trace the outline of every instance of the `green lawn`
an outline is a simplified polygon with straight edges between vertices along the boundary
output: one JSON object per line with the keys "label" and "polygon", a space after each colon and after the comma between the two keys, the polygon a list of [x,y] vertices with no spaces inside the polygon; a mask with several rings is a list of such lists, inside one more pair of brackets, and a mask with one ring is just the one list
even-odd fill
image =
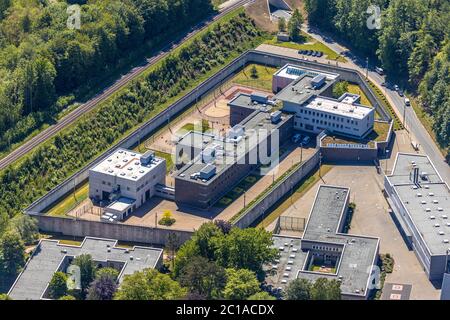
{"label": "green lawn", "polygon": [[164,158],[166,161],[166,171],[169,172],[172,168],[174,164],[173,161],[172,156],[171,154],[159,151],[154,151],[156,156],[162,158]]}
{"label": "green lawn", "polygon": [[88,182],[86,182],[75,189],[75,193],[70,194],[63,198],[49,209],[46,212],[47,215],[52,216],[65,216],[68,212],[72,210],[81,202],[88,198],[89,190],[89,186]]}
{"label": "green lawn", "polygon": [[[241,85],[245,86],[264,90],[268,91],[272,91],[272,78],[273,74],[278,70],[276,68],[254,64],[250,64],[237,74],[232,80],[232,82]],[[257,73],[257,77],[253,78],[251,75],[251,69],[256,66]]]}
{"label": "green lawn", "polygon": [[360,95],[361,99],[360,98],[360,103],[363,105],[373,107],[369,100],[358,84],[350,83],[348,85],[348,92],[354,94]]}
{"label": "green lawn", "polygon": [[201,131],[204,132],[205,132],[209,130],[209,125],[208,121],[205,120],[200,123],[195,123],[197,124],[191,123],[187,123],[181,127],[179,131],[189,132],[190,131],[196,131],[195,125],[199,126],[200,128],[200,124],[202,128]]}
{"label": "green lawn", "polygon": [[271,39],[266,41],[265,43],[268,44],[298,50],[309,50],[322,51],[324,55],[327,59],[342,62],[348,62],[345,58],[334,51],[321,42],[311,39],[313,38],[308,38],[309,42],[304,43],[290,42],[286,42],[278,41],[276,37],[274,37]]}
{"label": "green lawn", "polygon": [[321,270],[321,266],[317,265],[313,265],[310,269],[310,271],[318,272],[322,273],[326,273],[335,274],[336,272],[336,268],[334,267],[330,267],[331,270],[329,272]]}

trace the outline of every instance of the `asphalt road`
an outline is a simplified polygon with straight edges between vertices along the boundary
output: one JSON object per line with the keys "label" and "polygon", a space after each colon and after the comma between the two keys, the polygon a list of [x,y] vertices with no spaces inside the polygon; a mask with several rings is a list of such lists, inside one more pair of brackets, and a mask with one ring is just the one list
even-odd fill
{"label": "asphalt road", "polygon": [[[380,87],[394,108],[400,120],[403,122],[405,117],[405,126],[410,135],[410,139],[420,144],[419,151],[429,156],[444,181],[450,184],[450,167],[445,161],[444,157],[427,131],[417,116],[412,107],[406,107],[404,101],[404,97],[400,97],[398,93],[393,89],[394,83],[387,83],[387,88],[380,85],[385,81],[384,77],[380,75],[370,68],[370,61],[368,76],[370,80]],[[366,75],[366,63],[365,59],[361,59],[353,56],[347,48],[340,44],[330,37],[321,33],[318,29],[304,27],[303,31],[307,33],[317,40],[323,42],[332,49],[338,53],[346,57],[348,61],[347,63],[338,63],[341,65],[355,69]]]}
{"label": "asphalt road", "polygon": [[231,11],[246,4],[253,2],[255,0],[238,0],[231,3],[227,6],[221,8],[218,14],[208,20],[204,21],[193,27],[189,33],[184,36],[177,39],[167,45],[154,56],[146,60],[142,66],[133,68],[130,72],[124,75],[113,84],[73,111],[61,119],[55,124],[47,128],[11,152],[0,160],[0,170],[6,167],[17,160],[48,139],[56,135],[57,133],[73,123],[80,117],[93,109],[100,103],[141,74],[146,70],[169,54],[178,47],[209,26],[210,24],[219,19]]}

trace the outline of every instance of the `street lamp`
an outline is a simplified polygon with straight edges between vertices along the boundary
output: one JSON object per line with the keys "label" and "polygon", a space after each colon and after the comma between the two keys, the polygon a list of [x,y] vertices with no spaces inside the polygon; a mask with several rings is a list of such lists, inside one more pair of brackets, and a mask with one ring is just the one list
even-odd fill
{"label": "street lamp", "polygon": [[387,174],[387,169],[388,155],[390,150],[389,149],[385,149],[385,159],[386,157],[385,162],[385,174]]}

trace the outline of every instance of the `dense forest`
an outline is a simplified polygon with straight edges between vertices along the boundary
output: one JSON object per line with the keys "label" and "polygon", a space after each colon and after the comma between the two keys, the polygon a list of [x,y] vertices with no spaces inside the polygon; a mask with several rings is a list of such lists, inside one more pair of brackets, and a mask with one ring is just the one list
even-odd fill
{"label": "dense forest", "polygon": [[[7,150],[11,144],[21,141],[44,123],[51,122],[59,112],[72,103],[77,93],[97,85],[106,76],[113,73],[132,52],[142,47],[142,43],[147,43],[149,47],[159,45],[181,30],[196,23],[213,11],[210,0],[61,0],[0,0],[0,152]],[[72,4],[81,4],[80,29],[68,28],[67,23],[72,14],[67,8]]]}
{"label": "dense forest", "polygon": [[[450,161],[450,6],[450,2],[446,0],[305,0],[305,7],[311,24],[336,35],[345,40],[356,50],[365,56],[369,56],[378,60],[390,77],[399,81],[412,92],[418,95],[420,103],[426,112],[433,117],[433,130],[439,143],[448,152],[447,157]],[[370,16],[366,11],[370,5],[378,5],[381,9],[381,29],[369,29],[366,22]]]}
{"label": "dense forest", "polygon": [[124,135],[127,131],[155,114],[168,100],[178,95],[200,77],[206,75],[211,68],[222,65],[231,58],[254,46],[256,41],[260,41],[260,34],[253,21],[242,12],[226,22],[218,24],[175,54],[166,57],[160,65],[138,80],[133,81],[131,85],[103,104],[94,112],[34,151],[18,165],[8,167],[0,173],[0,221],[6,221],[8,216],[14,216],[22,209],[90,161]]}

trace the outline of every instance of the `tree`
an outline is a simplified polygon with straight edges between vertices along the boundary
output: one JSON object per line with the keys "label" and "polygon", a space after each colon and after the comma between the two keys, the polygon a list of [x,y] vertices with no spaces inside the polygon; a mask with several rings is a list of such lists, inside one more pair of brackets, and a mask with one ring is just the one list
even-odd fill
{"label": "tree", "polygon": [[340,81],[334,85],[333,90],[333,96],[334,98],[338,98],[342,96],[343,94],[348,92],[348,88],[349,84],[347,81]]}
{"label": "tree", "polygon": [[259,77],[258,72],[258,71],[255,65],[253,65],[250,70],[251,78],[256,79]]}
{"label": "tree", "polygon": [[310,297],[311,287],[312,286],[310,281],[306,279],[297,278],[297,279],[292,280],[288,285],[286,289],[286,299],[289,300],[310,300],[311,296]]}
{"label": "tree", "polygon": [[216,244],[219,240],[218,239],[223,237],[224,235],[220,229],[212,222],[208,222],[203,224],[194,234],[191,239],[183,244],[177,253],[176,258],[174,265],[174,274],[176,278],[180,275],[180,272],[189,261],[196,256],[201,256],[206,258],[209,260],[215,260]]}
{"label": "tree", "polygon": [[168,275],[159,273],[157,270],[151,269],[147,269],[140,272],[135,272],[134,274],[125,276],[125,277],[121,285],[114,298],[117,300],[176,300],[186,297],[187,290],[183,288],[175,281],[171,279]]}
{"label": "tree", "polygon": [[300,41],[301,39],[301,27],[304,21],[303,17],[298,9],[295,9],[288,23],[288,27],[290,38],[294,41]]}
{"label": "tree", "polygon": [[76,298],[74,296],[70,295],[66,295],[62,297],[57,300],[76,300]]}
{"label": "tree", "polygon": [[11,222],[13,229],[14,227],[26,244],[30,244],[37,240],[39,233],[37,221],[35,218],[33,218],[26,214],[21,214],[14,217]]}
{"label": "tree", "polygon": [[179,283],[184,287],[188,288],[190,294],[194,294],[205,297],[207,299],[220,299],[223,288],[224,289],[226,281],[226,276],[225,269],[219,266],[214,262],[209,261],[203,257],[195,257],[181,270],[181,274],[179,278]]}
{"label": "tree", "polygon": [[0,301],[9,300],[13,300],[6,294],[0,294]]}
{"label": "tree", "polygon": [[340,283],[336,280],[329,280],[325,278],[318,278],[311,287],[310,294],[311,300],[340,300],[341,296]]}
{"label": "tree", "polygon": [[25,247],[23,242],[18,233],[13,231],[7,231],[0,240],[0,275],[15,276],[24,265],[25,263]]}
{"label": "tree", "polygon": [[87,300],[112,300],[117,290],[117,286],[116,281],[111,275],[104,274],[95,279],[91,284],[88,291]]}
{"label": "tree", "polygon": [[264,291],[261,291],[254,294],[247,298],[247,300],[276,300],[276,298],[268,293]]}
{"label": "tree", "polygon": [[228,221],[218,219],[220,220],[215,220],[214,223],[221,231],[222,233],[226,235],[230,232],[232,228],[232,224]]}
{"label": "tree", "polygon": [[170,210],[164,210],[163,215],[163,216],[159,221],[158,223],[161,225],[169,226],[173,225],[176,221],[177,220],[172,217],[172,214]]}
{"label": "tree", "polygon": [[59,271],[54,273],[51,280],[49,284],[49,294],[50,298],[55,299],[59,299],[62,297],[67,295],[68,288],[67,286],[67,282],[68,276],[64,273]]}
{"label": "tree", "polygon": [[279,18],[278,23],[278,28],[279,32],[285,32],[286,30],[286,19],[284,17],[280,17],[282,18]]}
{"label": "tree", "polygon": [[226,270],[227,280],[226,285],[223,291],[223,295],[225,299],[232,300],[244,300],[260,291],[260,285],[255,273],[249,270],[245,269],[238,269],[228,268]]}
{"label": "tree", "polygon": [[213,241],[217,249],[216,249],[215,253],[218,264],[226,268],[245,269],[251,270],[260,276],[264,274],[262,266],[274,260],[277,256],[277,250],[272,247],[273,243],[271,233],[259,228],[249,228],[243,229],[237,228],[233,228],[228,235],[214,238]]}
{"label": "tree", "polygon": [[107,267],[105,268],[100,268],[96,271],[95,278],[98,279],[104,276],[108,276],[109,277],[115,281],[117,281],[119,275],[119,271],[113,268]]}
{"label": "tree", "polygon": [[168,260],[169,258],[172,264],[172,270],[174,267],[176,250],[179,248],[180,244],[180,241],[179,236],[175,233],[169,233],[169,236],[168,234],[166,245],[168,253]]}
{"label": "tree", "polygon": [[86,290],[89,286],[92,281],[94,280],[96,271],[96,266],[93,260],[92,259],[91,255],[87,254],[81,254],[74,259],[73,264],[79,267],[80,271],[81,290],[83,294],[84,294]]}

